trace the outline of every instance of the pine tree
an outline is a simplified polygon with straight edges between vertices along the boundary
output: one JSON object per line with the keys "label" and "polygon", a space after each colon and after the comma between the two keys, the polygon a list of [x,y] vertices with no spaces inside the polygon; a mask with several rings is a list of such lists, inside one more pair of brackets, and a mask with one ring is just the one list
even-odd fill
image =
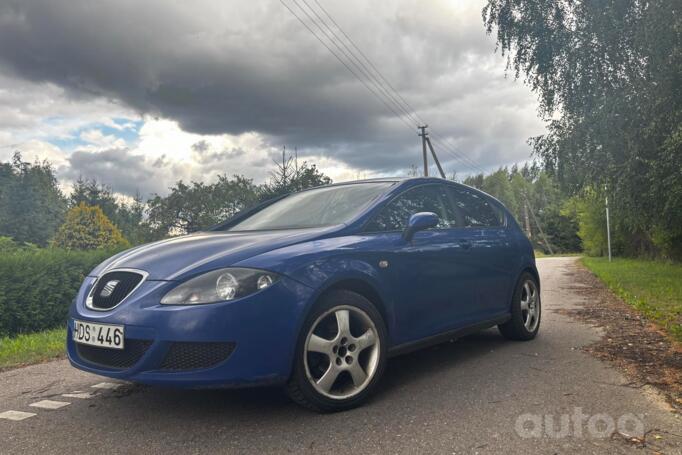
{"label": "pine tree", "polygon": [[123,236],[117,227],[110,221],[99,207],[91,207],[82,202],[77,206],[72,208],[67,213],[65,222],[59,228],[52,242],[53,247],[75,250],[87,250],[109,248],[124,248],[129,246],[129,242]]}

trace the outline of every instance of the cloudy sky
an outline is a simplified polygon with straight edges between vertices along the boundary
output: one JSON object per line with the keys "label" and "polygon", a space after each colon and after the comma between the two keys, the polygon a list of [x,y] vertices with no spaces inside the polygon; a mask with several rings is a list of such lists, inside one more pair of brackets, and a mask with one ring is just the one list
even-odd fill
{"label": "cloudy sky", "polygon": [[[6,161],[16,149],[27,159],[49,159],[66,186],[80,175],[104,182],[121,194],[164,192],[178,179],[211,181],[218,174],[243,174],[259,182],[266,180],[273,161],[285,145],[338,181],[365,177],[407,174],[411,165],[420,165],[421,146],[411,116],[398,117],[367,90],[278,0],[123,1],[67,0],[0,0],[0,161]],[[495,42],[484,33],[479,0],[343,0],[282,0],[323,38],[315,12],[333,27],[320,5],[332,16],[421,119],[425,120],[441,141],[434,144],[447,172],[461,175],[530,159],[527,138],[545,131],[536,116],[536,97],[521,83],[505,77],[503,57],[495,53]],[[362,77],[361,69],[348,63]],[[326,41],[343,59],[342,53]]]}

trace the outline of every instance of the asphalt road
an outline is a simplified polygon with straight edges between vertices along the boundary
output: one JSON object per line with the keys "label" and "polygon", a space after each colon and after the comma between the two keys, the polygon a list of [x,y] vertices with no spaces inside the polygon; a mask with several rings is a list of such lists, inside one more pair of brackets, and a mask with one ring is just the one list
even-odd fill
{"label": "asphalt road", "polygon": [[[0,418],[6,410],[34,414],[22,420],[0,419],[0,453],[24,454],[51,453],[86,454],[115,453],[283,453],[287,452],[352,453],[645,453],[682,453],[682,419],[668,409],[664,402],[648,389],[627,387],[628,379],[611,367],[579,350],[600,336],[597,330],[560,314],[554,310],[585,304],[578,290],[586,285],[576,282],[571,270],[578,265],[574,258],[539,259],[542,280],[543,318],[539,338],[527,343],[505,341],[494,329],[391,360],[380,391],[369,404],[357,410],[331,415],[318,415],[292,405],[278,389],[218,391],[178,391],[123,384],[114,389],[98,388],[92,386],[111,381],[74,370],[63,360],[0,373]],[[30,406],[43,400],[70,403],[54,410]],[[635,436],[647,435],[645,446],[617,432]]]}

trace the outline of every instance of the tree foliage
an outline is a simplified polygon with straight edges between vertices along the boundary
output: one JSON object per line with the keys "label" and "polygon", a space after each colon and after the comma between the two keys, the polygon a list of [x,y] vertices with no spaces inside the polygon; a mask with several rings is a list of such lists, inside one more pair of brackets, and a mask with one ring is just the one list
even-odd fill
{"label": "tree foliage", "polygon": [[508,67],[516,77],[522,77],[539,96],[541,116],[547,121],[548,134],[529,140],[535,151],[542,158],[548,170],[556,174],[564,188],[572,194],[582,194],[586,188],[601,200],[606,192],[612,201],[613,213],[626,238],[625,253],[651,252],[671,256],[677,254],[669,247],[682,242],[682,57],[682,5],[677,1],[598,0],[594,1],[556,0],[488,0],[483,16],[487,31],[496,35],[499,48],[508,58]]}
{"label": "tree foliage", "polygon": [[[299,166],[294,158],[286,157],[281,164],[277,163],[268,182],[258,185],[251,180],[241,175],[219,175],[214,183],[178,181],[165,196],[155,194],[145,202],[139,195],[130,199],[116,194],[109,186],[81,177],[74,182],[73,189],[67,199],[60,191],[52,168],[48,162],[32,164],[23,162],[17,153],[11,163],[0,163],[0,236],[8,236],[5,246],[32,242],[44,247],[54,238],[53,244],[66,248],[100,248],[104,245],[115,244],[122,238],[124,243],[139,244],[168,236],[195,232],[219,223],[260,202],[288,193],[330,183],[331,179],[322,173],[315,165],[304,162]],[[68,221],[61,225],[68,209]]]}
{"label": "tree foliage", "polygon": [[188,185],[181,181],[171,188],[167,196],[156,195],[148,201],[148,223],[155,237],[196,232],[221,222],[233,216],[239,211],[256,203],[258,199],[257,186],[253,184],[252,180],[241,176],[228,177],[223,175],[218,177],[217,183],[209,184],[194,182]]}
{"label": "tree foliage", "polygon": [[147,227],[144,222],[145,205],[139,193],[131,201],[126,201],[114,195],[111,187],[99,183],[94,179],[90,180],[80,177],[74,184],[73,189],[68,199],[68,207],[75,207],[82,203],[92,207],[99,207],[107,218],[119,229],[126,238],[134,244],[138,244],[150,240],[150,236]]}
{"label": "tree foliage", "polygon": [[58,230],[53,240],[52,245],[57,248],[61,248],[69,250],[84,250],[122,248],[129,246],[129,242],[123,236],[117,227],[113,225],[99,206],[91,207],[82,202],[78,206],[71,208],[67,213],[65,221]]}
{"label": "tree foliage", "polygon": [[290,156],[288,158],[283,151],[283,158],[281,163],[275,161],[275,168],[271,173],[270,181],[264,184],[260,189],[259,199],[265,200],[293,192],[305,189],[332,183],[332,179],[320,172],[315,164],[310,164],[304,161],[300,166],[295,158]]}
{"label": "tree foliage", "polygon": [[0,253],[4,253],[27,252],[32,252],[38,250],[38,246],[34,244],[26,242],[15,242],[12,238],[4,236],[0,236]]}
{"label": "tree foliage", "polygon": [[65,199],[59,187],[52,166],[47,162],[37,162],[32,164],[24,161],[19,153],[15,153],[11,162],[5,163],[0,163],[0,235],[7,236],[19,242],[31,242],[45,247],[60,224],[63,217],[66,205]]}
{"label": "tree foliage", "polygon": [[148,201],[148,224],[155,238],[199,231],[219,223],[256,204],[291,192],[331,183],[331,179],[318,170],[316,166],[304,162],[299,166],[294,158],[285,156],[281,163],[276,162],[269,181],[261,185],[254,184],[252,180],[242,176],[236,175],[231,178],[224,175],[218,177],[217,183],[209,184],[194,182],[188,185],[181,181],[171,188],[167,196],[156,195]]}

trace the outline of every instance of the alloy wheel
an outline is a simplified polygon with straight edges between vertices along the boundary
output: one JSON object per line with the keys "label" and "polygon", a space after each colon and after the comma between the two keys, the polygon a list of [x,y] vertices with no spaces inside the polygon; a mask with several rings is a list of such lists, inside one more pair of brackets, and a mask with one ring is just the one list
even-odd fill
{"label": "alloy wheel", "polygon": [[362,392],[369,384],[377,371],[380,353],[380,342],[376,326],[370,317],[362,310],[353,306],[342,305],[332,308],[321,315],[312,325],[307,335],[304,348],[304,362],[306,375],[311,384],[320,394],[333,399],[348,399]]}
{"label": "alloy wheel", "polygon": [[522,316],[524,326],[528,332],[533,332],[536,328],[539,322],[540,308],[539,297],[536,284],[531,279],[524,282],[522,289],[520,305]]}

